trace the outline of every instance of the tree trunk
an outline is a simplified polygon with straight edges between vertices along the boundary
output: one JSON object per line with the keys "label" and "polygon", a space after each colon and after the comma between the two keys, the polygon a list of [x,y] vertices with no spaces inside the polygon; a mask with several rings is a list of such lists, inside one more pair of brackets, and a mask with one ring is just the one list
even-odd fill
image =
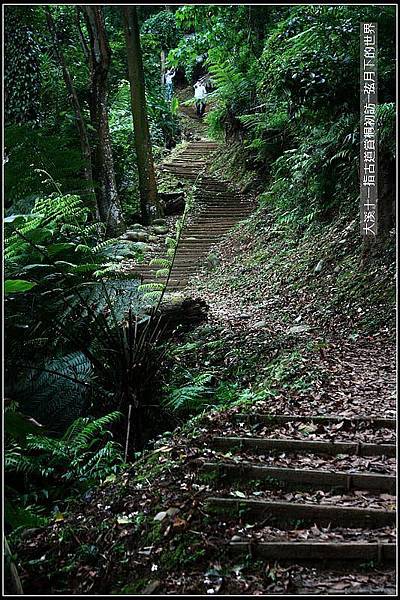
{"label": "tree trunk", "polygon": [[53,45],[56,58],[62,70],[64,80],[70,102],[74,112],[79,136],[82,156],[84,163],[84,169],[83,174],[84,178],[90,185],[89,189],[90,195],[90,204],[97,219],[100,218],[97,202],[93,188],[93,178],[92,167],[91,150],[87,131],[78,97],[58,39],[57,29],[49,7],[46,7],[46,15],[49,30],[53,38]]}
{"label": "tree trunk", "polygon": [[165,296],[159,308],[160,322],[164,329],[163,336],[167,336],[179,326],[181,331],[188,331],[199,325],[207,320],[208,306],[206,302],[202,298],[181,297],[178,293],[175,298],[169,299]]}
{"label": "tree trunk", "polygon": [[158,200],[148,121],[146,107],[144,74],[143,67],[137,11],[135,4],[122,7],[125,29],[130,87],[131,91],[131,101],[135,138],[135,142],[139,180],[141,213],[143,222],[148,225],[154,218],[162,216],[162,209]]}
{"label": "tree trunk", "polygon": [[161,52],[160,56],[161,68],[161,88],[163,92],[165,83],[164,79],[165,73],[165,50],[162,49]]}
{"label": "tree trunk", "polygon": [[92,124],[96,132],[96,141],[92,160],[94,174],[97,184],[96,189],[100,218],[106,225],[106,231],[108,235],[113,236],[123,233],[126,229],[123,218],[122,210],[117,191],[109,128],[107,105],[108,96],[107,87],[107,81],[111,55],[111,51],[106,34],[102,6],[84,5],[83,10],[86,24],[89,35],[88,53],[91,81],[89,99],[89,107]]}

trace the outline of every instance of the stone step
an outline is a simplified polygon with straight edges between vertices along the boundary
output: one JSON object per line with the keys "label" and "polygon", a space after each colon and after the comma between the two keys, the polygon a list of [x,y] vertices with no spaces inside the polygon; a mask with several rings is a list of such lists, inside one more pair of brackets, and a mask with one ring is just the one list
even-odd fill
{"label": "stone step", "polygon": [[393,564],[396,560],[396,544],[385,542],[368,543],[358,542],[278,542],[272,541],[268,542],[230,541],[227,549],[234,554],[246,554],[252,557],[266,560],[283,561],[287,560],[296,562],[310,561],[338,561],[342,562],[355,561],[366,563],[372,561],[377,564]]}
{"label": "stone step", "polygon": [[232,416],[237,421],[242,421],[246,423],[281,423],[296,422],[321,424],[325,425],[334,424],[343,422],[345,427],[351,424],[365,424],[367,427],[396,429],[396,420],[394,419],[369,416],[364,416],[346,417],[327,415],[290,415],[278,414],[274,415],[268,414],[260,414],[256,413],[248,414],[237,413]]}
{"label": "stone step", "polygon": [[242,437],[214,437],[212,442],[215,447],[226,449],[238,448],[239,449],[248,449],[253,451],[262,452],[266,451],[293,452],[334,455],[343,454],[361,456],[379,456],[396,457],[396,444],[375,444],[360,442],[339,442],[308,440],[303,440],[280,438],[275,439]]}
{"label": "stone step", "polygon": [[245,215],[241,215],[234,218],[230,218],[224,217],[217,221],[218,217],[212,218],[207,222],[204,222],[195,226],[191,226],[190,229],[185,229],[184,234],[190,236],[196,232],[197,234],[202,232],[213,233],[219,234],[222,229],[229,230],[241,221],[246,218]]}
{"label": "stone step", "polygon": [[281,528],[282,522],[290,522],[299,520],[323,526],[334,526],[367,527],[372,529],[396,524],[396,510],[390,511],[382,509],[375,509],[322,504],[301,503],[230,498],[222,497],[209,497],[206,501],[206,510],[232,514],[233,513],[246,514],[246,519],[251,516],[259,520],[268,519],[268,524],[278,520]]}
{"label": "stone step", "polygon": [[330,489],[335,488],[347,490],[353,489],[386,492],[394,495],[396,491],[396,477],[392,476],[366,473],[351,473],[330,471],[310,470],[306,469],[273,467],[256,465],[252,463],[244,462],[238,464],[206,462],[201,467],[204,472],[217,474],[219,478],[247,480],[260,480],[274,487],[281,486],[286,488],[292,486],[297,488],[299,485],[316,489]]}

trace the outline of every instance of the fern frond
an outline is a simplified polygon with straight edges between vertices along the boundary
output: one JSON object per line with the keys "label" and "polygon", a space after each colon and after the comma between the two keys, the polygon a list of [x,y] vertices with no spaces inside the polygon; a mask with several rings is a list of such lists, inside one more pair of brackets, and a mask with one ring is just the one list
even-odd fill
{"label": "fern frond", "polygon": [[175,249],[177,246],[177,240],[173,238],[167,236],[165,239],[165,243],[168,248],[170,248]]}
{"label": "fern frond", "polygon": [[153,291],[151,292],[146,292],[143,297],[145,301],[152,302],[157,302],[160,300],[162,293],[162,291]]}
{"label": "fern frond", "polygon": [[154,282],[149,283],[141,284],[138,289],[141,293],[142,292],[146,293],[156,291],[161,291],[164,289],[164,285],[160,283]]}
{"label": "fern frond", "polygon": [[168,277],[169,273],[169,269],[167,268],[161,268],[163,269],[158,269],[156,272],[156,277],[164,277],[164,278]]}
{"label": "fern frond", "polygon": [[167,259],[163,258],[159,257],[161,258],[154,258],[149,262],[150,266],[159,266],[164,268],[168,268],[170,267],[172,263]]}

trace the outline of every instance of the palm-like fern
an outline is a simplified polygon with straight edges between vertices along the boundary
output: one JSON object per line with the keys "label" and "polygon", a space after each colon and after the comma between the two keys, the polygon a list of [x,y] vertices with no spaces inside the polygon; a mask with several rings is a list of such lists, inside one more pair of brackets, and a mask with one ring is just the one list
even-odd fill
{"label": "palm-like fern", "polygon": [[81,417],[75,420],[61,438],[30,434],[26,436],[25,444],[19,444],[15,441],[10,441],[5,454],[5,472],[12,472],[29,474],[71,483],[79,488],[89,486],[99,482],[116,469],[122,461],[121,447],[115,442],[111,440],[104,442],[104,438],[110,435],[108,427],[122,417],[120,413],[116,411],[95,420]]}

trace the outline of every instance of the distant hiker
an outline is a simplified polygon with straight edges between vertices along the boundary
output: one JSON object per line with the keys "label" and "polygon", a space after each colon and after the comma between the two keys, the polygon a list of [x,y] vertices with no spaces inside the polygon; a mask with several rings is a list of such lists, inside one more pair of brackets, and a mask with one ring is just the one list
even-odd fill
{"label": "distant hiker", "polygon": [[206,106],[206,100],[207,92],[204,84],[199,81],[198,80],[194,86],[196,110],[198,117],[202,117],[204,114]]}
{"label": "distant hiker", "polygon": [[176,69],[170,68],[165,74],[166,94],[166,100],[168,101],[172,99],[173,93],[173,79],[176,73]]}

